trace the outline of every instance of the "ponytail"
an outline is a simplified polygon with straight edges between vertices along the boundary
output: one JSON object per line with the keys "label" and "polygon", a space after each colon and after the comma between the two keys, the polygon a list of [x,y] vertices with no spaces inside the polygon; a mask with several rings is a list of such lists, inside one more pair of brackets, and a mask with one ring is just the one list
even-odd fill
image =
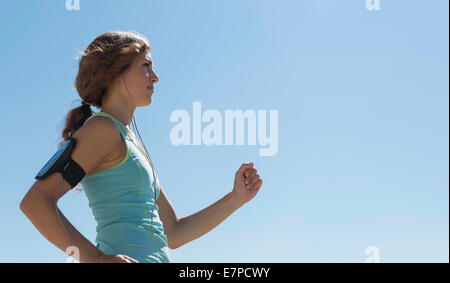
{"label": "ponytail", "polygon": [[89,104],[84,101],[82,101],[82,105],[73,109],[69,111],[66,117],[65,127],[62,133],[62,136],[63,142],[69,137],[71,137],[85,122],[93,113],[93,112]]}

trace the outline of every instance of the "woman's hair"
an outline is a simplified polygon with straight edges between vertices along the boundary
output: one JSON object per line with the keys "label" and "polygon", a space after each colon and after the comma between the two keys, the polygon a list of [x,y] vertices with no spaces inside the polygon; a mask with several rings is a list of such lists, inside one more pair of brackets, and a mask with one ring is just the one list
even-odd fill
{"label": "woman's hair", "polygon": [[148,41],[145,37],[134,31],[110,31],[100,35],[91,42],[84,52],[79,52],[82,56],[79,62],[79,69],[77,74],[75,83],[77,91],[82,101],[82,105],[69,111],[66,117],[65,126],[62,132],[62,143],[76,132],[93,113],[90,106],[101,108],[103,99],[106,94],[108,89],[123,72],[127,70],[134,58],[139,55],[150,51],[150,45]]}

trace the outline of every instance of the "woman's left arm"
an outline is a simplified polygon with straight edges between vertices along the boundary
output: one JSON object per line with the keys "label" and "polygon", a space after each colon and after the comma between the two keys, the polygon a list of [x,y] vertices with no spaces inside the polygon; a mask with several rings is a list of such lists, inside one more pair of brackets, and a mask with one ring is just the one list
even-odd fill
{"label": "woman's left arm", "polygon": [[174,226],[171,232],[171,245],[173,250],[191,241],[196,239],[210,231],[222,222],[235,211],[247,202],[251,200],[257,193],[262,185],[262,181],[255,168],[253,168],[253,163],[245,164],[244,162],[238,170],[235,175],[234,185],[233,190],[222,198],[211,205],[191,215],[179,219]]}

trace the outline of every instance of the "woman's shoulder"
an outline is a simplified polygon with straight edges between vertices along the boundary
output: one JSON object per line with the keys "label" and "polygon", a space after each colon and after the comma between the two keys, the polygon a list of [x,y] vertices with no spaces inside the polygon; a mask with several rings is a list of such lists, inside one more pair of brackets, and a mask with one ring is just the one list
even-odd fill
{"label": "woman's shoulder", "polygon": [[97,130],[101,130],[103,134],[109,134],[109,135],[118,133],[120,130],[118,126],[112,119],[107,117],[96,115],[89,118],[82,127],[82,128],[88,128],[92,131]]}
{"label": "woman's shoulder", "polygon": [[121,141],[119,130],[117,126],[112,120],[104,117],[96,117],[91,118],[80,128],[73,134],[73,138],[77,141],[77,145],[75,146],[73,159],[84,169],[87,174],[89,174],[97,167],[102,164],[103,160],[115,152]]}

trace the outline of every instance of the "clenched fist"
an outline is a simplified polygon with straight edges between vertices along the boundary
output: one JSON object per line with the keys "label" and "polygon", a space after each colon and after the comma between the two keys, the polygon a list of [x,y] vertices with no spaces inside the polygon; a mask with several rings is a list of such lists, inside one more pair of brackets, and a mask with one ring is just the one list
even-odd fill
{"label": "clenched fist", "polygon": [[237,202],[242,205],[251,200],[257,193],[262,185],[262,181],[257,173],[257,169],[253,168],[253,162],[248,163],[243,163],[236,173],[235,175],[234,186],[232,194]]}

